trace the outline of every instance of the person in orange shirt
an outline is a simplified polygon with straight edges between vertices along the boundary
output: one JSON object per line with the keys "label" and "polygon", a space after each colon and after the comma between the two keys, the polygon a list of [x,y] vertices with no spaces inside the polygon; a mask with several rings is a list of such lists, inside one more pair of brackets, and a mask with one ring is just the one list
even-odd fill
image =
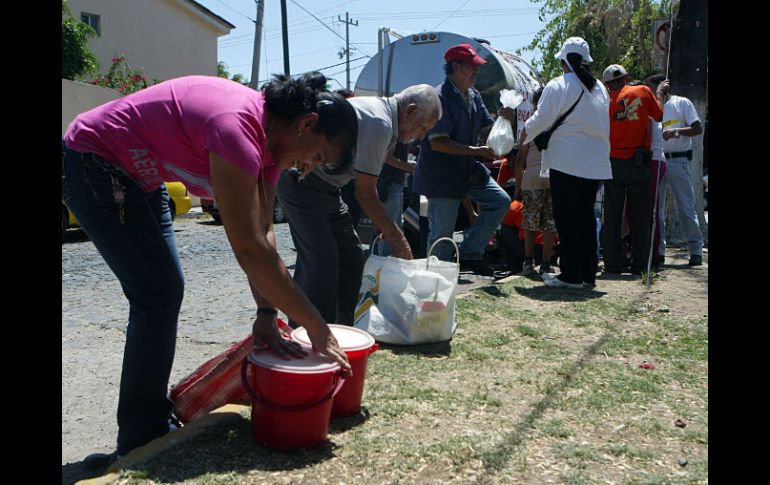
{"label": "person in orange shirt", "polygon": [[[633,274],[641,274],[646,267],[650,241],[650,227],[649,222],[651,215],[649,188],[651,152],[651,137],[649,117],[658,122],[662,120],[663,112],[659,102],[654,93],[646,85],[630,86],[628,73],[621,65],[613,64],[605,69],[602,80],[609,90],[610,100],[609,111],[612,179],[605,182],[604,209],[605,214],[603,247],[604,273],[618,274],[629,271]],[[622,249],[621,232],[624,204],[628,200],[632,247],[630,269],[625,264],[625,256]]]}

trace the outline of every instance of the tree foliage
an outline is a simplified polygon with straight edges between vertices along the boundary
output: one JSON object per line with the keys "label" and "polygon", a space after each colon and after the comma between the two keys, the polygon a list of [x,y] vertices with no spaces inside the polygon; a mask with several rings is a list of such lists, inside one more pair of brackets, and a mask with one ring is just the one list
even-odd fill
{"label": "tree foliage", "polygon": [[62,78],[72,80],[98,72],[99,64],[97,59],[88,47],[88,39],[96,35],[95,31],[89,26],[73,17],[65,0],[62,1]]}
{"label": "tree foliage", "polygon": [[[108,88],[116,89],[123,94],[126,95],[148,87],[148,83],[141,69],[133,69],[128,65],[126,55],[116,55],[111,59],[112,63],[110,69],[106,74],[101,74],[90,83],[96,85]],[[156,85],[159,81],[154,80]]]}
{"label": "tree foliage", "polygon": [[221,77],[235,81],[245,85],[249,85],[249,80],[245,79],[244,75],[239,73],[231,76],[227,69],[227,65],[223,61],[219,61],[217,65],[217,73],[218,77]]}
{"label": "tree foliage", "polygon": [[654,73],[652,64],[653,44],[652,27],[654,19],[670,17],[670,0],[530,0],[540,5],[539,19],[547,24],[524,50],[532,51],[539,48],[543,57],[534,59],[534,63],[547,81],[562,74],[559,61],[554,58],[567,37],[580,36],[588,42],[593,60],[591,68],[595,75],[600,76],[605,67],[611,64],[620,64],[624,66],[632,79],[642,79]]}

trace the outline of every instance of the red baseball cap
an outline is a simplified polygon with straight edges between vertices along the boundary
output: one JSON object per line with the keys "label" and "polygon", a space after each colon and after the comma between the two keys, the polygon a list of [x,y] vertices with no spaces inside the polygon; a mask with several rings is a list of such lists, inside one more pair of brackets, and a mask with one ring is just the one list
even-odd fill
{"label": "red baseball cap", "polygon": [[469,44],[465,43],[454,46],[448,49],[444,55],[445,60],[448,62],[462,62],[474,66],[478,66],[486,64],[486,61],[478,55],[476,50]]}

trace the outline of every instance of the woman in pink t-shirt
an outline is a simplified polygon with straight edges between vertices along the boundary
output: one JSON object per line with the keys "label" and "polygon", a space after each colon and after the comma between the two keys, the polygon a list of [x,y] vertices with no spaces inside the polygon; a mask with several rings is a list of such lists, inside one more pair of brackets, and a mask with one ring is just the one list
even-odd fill
{"label": "woman in pink t-shirt", "polygon": [[[281,337],[276,325],[277,307],[306,328],[314,347],[350,370],[349,362],[319,312],[295,284],[277,252],[272,219],[276,182],[281,170],[295,168],[304,174],[320,163],[343,171],[351,161],[357,135],[357,117],[351,105],[340,95],[325,90],[326,78],[317,72],[295,80],[280,75],[257,91],[227,79],[204,76],[174,78],[81,114],[70,124],[63,140],[62,167],[62,198],[119,280],[130,305],[119,397],[117,452],[101,456],[102,465],[169,431],[173,405],[166,395],[174,354],[178,316],[184,289],[164,181],[181,180],[195,196],[215,197],[229,242],[247,277],[259,311],[253,325],[255,346],[267,345],[285,359],[305,355],[298,345]],[[90,462],[99,465],[98,456]]]}

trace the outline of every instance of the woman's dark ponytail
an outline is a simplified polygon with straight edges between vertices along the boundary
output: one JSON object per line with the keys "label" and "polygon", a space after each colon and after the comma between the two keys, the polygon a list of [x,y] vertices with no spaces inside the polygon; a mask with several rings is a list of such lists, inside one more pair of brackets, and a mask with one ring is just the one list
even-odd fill
{"label": "woman's dark ponytail", "polygon": [[583,58],[580,54],[574,53],[569,53],[566,57],[570,68],[577,76],[583,84],[587,87],[590,92],[595,85],[596,85],[597,81],[585,64],[583,64]]}
{"label": "woman's dark ponytail", "polygon": [[266,104],[272,113],[282,118],[290,120],[300,114],[314,111],[319,91],[325,90],[326,78],[320,72],[310,72],[296,79],[280,74],[274,75],[274,79],[262,86]]}
{"label": "woman's dark ponytail", "polygon": [[314,131],[323,134],[329,141],[342,149],[343,155],[333,172],[345,171],[352,161],[357,138],[357,116],[352,106],[339,94],[331,92],[326,89],[327,78],[319,72],[309,72],[296,79],[275,73],[273,80],[263,85],[261,89],[264,94],[266,107],[271,114],[289,122],[298,116],[313,112],[318,113],[319,118]]}

